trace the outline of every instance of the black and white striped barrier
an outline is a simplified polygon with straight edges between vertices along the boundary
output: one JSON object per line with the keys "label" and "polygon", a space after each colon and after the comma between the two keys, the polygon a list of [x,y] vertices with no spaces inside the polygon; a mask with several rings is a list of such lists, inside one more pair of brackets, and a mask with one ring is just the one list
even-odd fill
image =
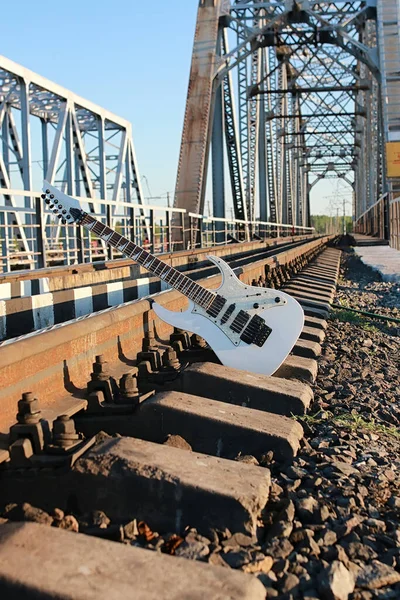
{"label": "black and white striped barrier", "polygon": [[[101,310],[153,294],[168,288],[167,284],[155,278],[144,277],[137,279],[111,282],[59,291],[49,292],[48,287],[48,279],[44,278],[40,280],[0,284],[0,340],[15,337],[41,329]],[[38,282],[39,286],[31,286]]]}

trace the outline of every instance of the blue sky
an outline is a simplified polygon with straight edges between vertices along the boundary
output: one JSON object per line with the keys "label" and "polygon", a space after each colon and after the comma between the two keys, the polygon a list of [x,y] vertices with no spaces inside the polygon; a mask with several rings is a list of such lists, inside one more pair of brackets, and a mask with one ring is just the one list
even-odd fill
{"label": "blue sky", "polygon": [[[38,3],[21,0],[3,3],[1,10],[3,22],[0,53],[86,98],[131,121],[140,174],[147,177],[152,194],[156,196],[174,190],[197,8],[198,0],[154,0],[150,3],[136,0],[103,1],[85,0],[56,3],[42,0]],[[317,185],[312,198],[312,212],[323,212],[329,201],[323,197],[335,194],[336,182],[324,182]],[[144,194],[149,194],[144,182]]]}

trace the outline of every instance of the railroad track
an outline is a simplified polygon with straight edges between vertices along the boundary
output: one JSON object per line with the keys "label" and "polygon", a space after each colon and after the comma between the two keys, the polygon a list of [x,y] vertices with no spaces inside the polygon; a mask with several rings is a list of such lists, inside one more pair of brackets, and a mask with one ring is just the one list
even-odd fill
{"label": "railroad track", "polygon": [[[265,587],[253,576],[267,570],[271,559],[255,550],[242,572],[220,568],[224,561],[214,548],[223,544],[225,565],[235,566],[229,539],[244,546],[254,544],[271,494],[271,479],[268,467],[272,460],[288,465],[296,455],[303,438],[303,427],[290,416],[306,414],[314,396],[309,385],[314,379],[339,270],[340,251],[314,239],[302,248],[286,248],[280,257],[265,256],[243,267],[242,280],[282,288],[302,303],[306,317],[304,330],[291,355],[273,377],[260,376],[221,366],[200,338],[176,331],[155,320],[148,300],[131,303],[0,346],[0,374],[3,378],[0,423],[2,433],[0,505],[9,521],[0,528],[0,591],[5,598],[61,597],[70,598],[265,598]],[[184,300],[172,290],[158,297],[170,308],[180,309]],[[142,545],[163,550],[159,553],[143,550]],[[162,545],[157,546],[157,531],[163,533]],[[218,276],[209,279],[210,287],[218,285]],[[14,417],[18,397],[18,423]],[[74,533],[78,529],[95,537]],[[185,557],[209,561],[189,561]],[[118,545],[109,540],[126,542]]]}

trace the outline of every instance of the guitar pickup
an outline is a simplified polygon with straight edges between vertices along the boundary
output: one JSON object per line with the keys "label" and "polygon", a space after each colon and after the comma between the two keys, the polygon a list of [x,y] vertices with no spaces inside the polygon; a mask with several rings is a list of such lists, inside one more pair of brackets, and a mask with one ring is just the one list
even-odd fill
{"label": "guitar pickup", "polygon": [[226,303],[226,299],[219,295],[217,295],[211,304],[206,311],[210,316],[214,318],[217,317]]}
{"label": "guitar pickup", "polygon": [[230,326],[230,329],[236,333],[241,333],[246,325],[250,318],[250,314],[249,316],[245,311],[241,310],[238,313]]}
{"label": "guitar pickup", "polygon": [[236,307],[236,306],[233,302],[227,309],[223,315],[221,319],[221,324],[223,324],[227,322],[232,314]]}

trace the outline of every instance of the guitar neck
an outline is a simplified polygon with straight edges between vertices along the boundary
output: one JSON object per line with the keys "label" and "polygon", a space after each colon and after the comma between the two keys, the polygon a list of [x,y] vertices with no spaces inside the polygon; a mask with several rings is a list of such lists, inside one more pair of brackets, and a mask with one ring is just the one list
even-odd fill
{"label": "guitar neck", "polygon": [[78,223],[94,233],[104,241],[120,251],[124,255],[134,260],[150,272],[174,288],[193,301],[207,310],[216,298],[215,294],[193,281],[173,267],[168,265],[140,246],[122,236],[110,228],[104,225],[88,214],[83,212],[82,217]]}

